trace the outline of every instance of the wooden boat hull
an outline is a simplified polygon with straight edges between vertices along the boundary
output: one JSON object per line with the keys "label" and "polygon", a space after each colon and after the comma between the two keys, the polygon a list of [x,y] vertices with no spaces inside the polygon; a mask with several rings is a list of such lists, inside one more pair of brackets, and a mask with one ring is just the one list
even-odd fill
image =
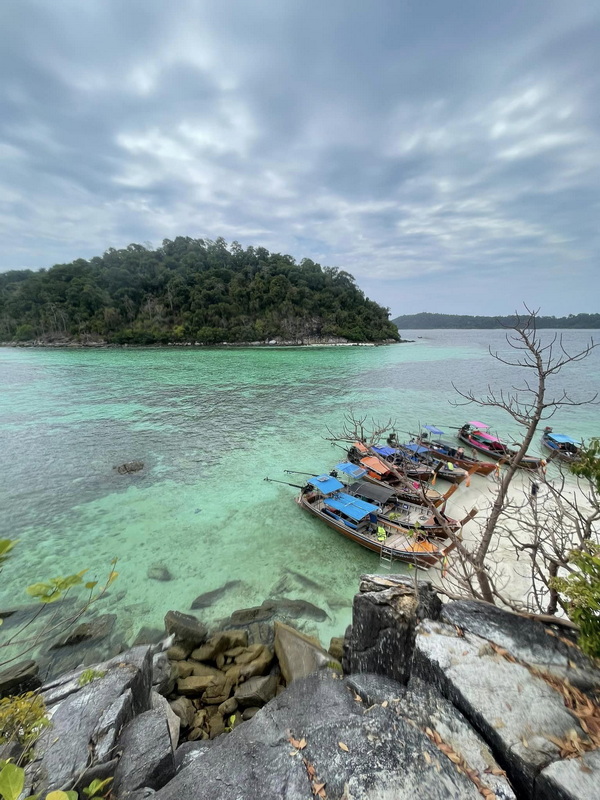
{"label": "wooden boat hull", "polygon": [[[472,441],[468,436],[465,436],[459,432],[456,437],[473,449],[486,454],[489,457],[494,459],[500,464],[505,464],[509,462],[512,457],[516,454],[513,450],[506,453],[496,453],[477,442]],[[542,466],[542,460],[536,457],[525,455],[519,466],[521,469],[536,470]]]}
{"label": "wooden boat hull", "polygon": [[551,460],[559,460],[565,463],[572,464],[576,463],[579,459],[579,454],[571,453],[567,451],[560,450],[557,446],[551,444],[545,436],[542,436],[542,445],[551,455]]}
{"label": "wooden boat hull", "polygon": [[442,457],[463,469],[470,471],[475,467],[475,473],[487,476],[497,468],[495,463],[480,461],[466,457],[461,458],[454,455],[448,455],[430,446],[431,442],[419,439],[418,443],[422,446],[427,447],[430,453],[438,457]]}
{"label": "wooden boat hull", "polygon": [[412,564],[421,568],[428,568],[440,562],[452,548],[452,544],[445,548],[427,542],[428,549],[418,550],[418,543],[415,543],[415,549],[400,549],[392,548],[384,542],[380,542],[374,537],[348,527],[318,510],[308,499],[304,493],[295,499],[301,507],[322,521],[328,526],[348,539],[370,550],[390,559]]}

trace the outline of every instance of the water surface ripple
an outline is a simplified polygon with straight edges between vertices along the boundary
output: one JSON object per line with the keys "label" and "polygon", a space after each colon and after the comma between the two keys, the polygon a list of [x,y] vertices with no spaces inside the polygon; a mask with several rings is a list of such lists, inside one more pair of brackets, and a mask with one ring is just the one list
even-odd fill
{"label": "water surface ripple", "polygon": [[[21,539],[10,568],[4,570],[0,588],[0,607],[26,601],[23,584],[87,567],[91,576],[102,577],[117,556],[120,578],[100,610],[118,611],[121,634],[131,640],[142,625],[158,625],[169,607],[187,611],[194,597],[236,578],[241,583],[204,613],[209,623],[240,607],[261,603],[290,570],[311,577],[322,589],[316,592],[293,580],[288,591],[323,607],[329,617],[313,627],[323,640],[343,633],[360,573],[379,569],[379,559],[304,515],[292,501],[295,489],[262,480],[267,475],[285,480],[284,468],[312,471],[330,468],[342,455],[326,441],[327,427],[338,428],[345,412],[367,413],[380,419],[393,417],[401,431],[413,430],[421,422],[448,426],[481,416],[505,435],[519,431],[501,411],[454,408],[452,383],[481,392],[490,384],[497,388],[517,382],[517,373],[490,360],[487,345],[503,347],[499,331],[423,331],[413,333],[415,343],[379,348],[320,348],[220,349],[184,348],[90,350],[0,349],[0,439],[2,463],[0,536]],[[586,362],[565,369],[554,383],[581,398],[599,389],[600,355],[596,351]],[[596,406],[560,410],[554,428],[584,438],[600,433]],[[147,579],[148,568],[156,562],[166,565],[174,576],[168,583]],[[142,473],[122,476],[112,466],[138,458],[146,463]],[[578,347],[589,337],[586,331],[569,331],[564,334],[568,345]]]}

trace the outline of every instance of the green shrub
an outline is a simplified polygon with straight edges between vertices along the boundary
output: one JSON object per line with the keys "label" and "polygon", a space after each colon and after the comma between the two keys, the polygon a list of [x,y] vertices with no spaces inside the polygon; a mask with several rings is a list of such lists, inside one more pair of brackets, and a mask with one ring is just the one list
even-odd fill
{"label": "green shrub", "polygon": [[593,543],[588,543],[589,552],[579,550],[573,551],[570,557],[570,562],[579,570],[566,578],[557,578],[552,581],[552,587],[565,596],[569,604],[569,617],[580,627],[579,644],[582,650],[591,657],[600,658],[600,545]]}
{"label": "green shrub", "polygon": [[4,698],[0,700],[0,745],[15,741],[27,748],[31,746],[49,723],[43,698],[32,691],[24,694]]}

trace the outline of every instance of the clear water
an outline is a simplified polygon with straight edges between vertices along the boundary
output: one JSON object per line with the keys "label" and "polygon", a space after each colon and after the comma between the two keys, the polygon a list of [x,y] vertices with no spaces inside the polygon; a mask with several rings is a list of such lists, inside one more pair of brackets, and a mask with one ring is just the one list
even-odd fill
{"label": "clear water", "polygon": [[[329,617],[312,627],[325,643],[331,635],[341,635],[350,618],[350,604],[361,573],[379,570],[379,557],[353,544],[302,512],[292,501],[296,489],[262,480],[265,476],[298,482],[282,470],[326,471],[344,455],[326,440],[327,428],[339,429],[348,410],[380,419],[394,418],[399,431],[414,431],[420,423],[458,426],[468,419],[483,419],[504,435],[519,434],[512,420],[497,409],[455,408],[450,401],[457,398],[451,383],[483,393],[487,386],[510,387],[519,375],[489,358],[487,347],[503,347],[503,334],[497,331],[402,331],[415,343],[379,348],[325,348],[221,349],[181,348],[88,350],[0,349],[1,536],[21,540],[10,565],[0,577],[0,608],[27,602],[22,585],[88,567],[90,576],[101,578],[117,556],[120,576],[101,610],[118,611],[120,632],[131,640],[142,625],[158,626],[169,607],[187,611],[196,596],[236,579],[242,582],[201,615],[210,624],[237,609],[261,603],[289,569],[315,580],[321,589],[307,588],[294,579],[288,596],[302,597],[323,608]],[[554,381],[557,392],[564,387],[580,399],[600,389],[600,351],[595,351],[585,362],[567,368]],[[600,434],[597,405],[561,409],[553,421],[554,429],[585,438]],[[142,473],[120,476],[112,466],[139,458],[146,464]],[[149,566],[164,563],[175,577],[161,583],[146,577]],[[566,332],[567,347],[578,348],[589,338],[589,331]],[[465,492],[476,491],[477,477],[471,490],[461,489],[454,503],[467,507]]]}

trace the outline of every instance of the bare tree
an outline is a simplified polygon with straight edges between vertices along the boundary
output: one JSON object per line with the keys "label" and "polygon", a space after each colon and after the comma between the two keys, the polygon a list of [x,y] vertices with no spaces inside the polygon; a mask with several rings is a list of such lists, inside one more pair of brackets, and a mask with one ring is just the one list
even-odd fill
{"label": "bare tree", "polygon": [[515,354],[512,358],[490,349],[490,355],[502,364],[530,372],[520,386],[514,385],[498,392],[488,386],[487,395],[478,398],[473,392],[454,387],[464,401],[455,404],[499,408],[507,413],[526,430],[522,442],[515,454],[509,459],[478,543],[467,559],[457,567],[461,582],[473,596],[492,603],[497,599],[506,602],[499,580],[499,573],[491,568],[490,556],[498,544],[494,540],[500,532],[499,521],[511,511],[509,488],[542,420],[548,420],[561,406],[577,406],[596,402],[597,394],[584,400],[572,399],[565,389],[557,395],[549,394],[549,378],[556,375],[568,364],[581,361],[597,346],[592,340],[582,349],[575,352],[567,351],[562,334],[555,334],[545,343],[538,334],[536,327],[537,312],[527,309],[527,316],[517,316],[516,324],[507,331],[506,341]]}

